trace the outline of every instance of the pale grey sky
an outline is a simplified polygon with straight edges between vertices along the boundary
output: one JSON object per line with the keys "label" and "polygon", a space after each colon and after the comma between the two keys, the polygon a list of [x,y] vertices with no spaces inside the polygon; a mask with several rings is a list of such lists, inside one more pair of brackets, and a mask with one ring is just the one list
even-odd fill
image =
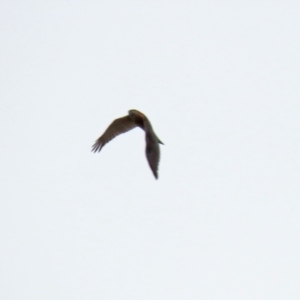
{"label": "pale grey sky", "polygon": [[[1,164],[0,217],[0,298],[4,300],[53,300],[139,299],[148,300],[246,299],[300,299],[300,120],[300,1],[165,1],[0,1],[0,70],[1,86],[0,109]],[[90,153],[92,144],[114,118],[123,116],[133,107],[148,115],[157,134],[165,144],[161,149],[160,178],[156,182],[149,168],[144,153],[145,144],[143,131],[136,129],[119,137],[104,147],[100,154]]]}

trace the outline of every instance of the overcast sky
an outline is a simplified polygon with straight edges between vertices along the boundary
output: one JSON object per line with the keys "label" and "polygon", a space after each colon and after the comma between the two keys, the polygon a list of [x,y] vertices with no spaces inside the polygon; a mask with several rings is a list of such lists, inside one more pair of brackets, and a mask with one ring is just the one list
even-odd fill
{"label": "overcast sky", "polygon": [[[258,299],[300,299],[300,291],[300,1],[163,1],[4,1],[0,2],[0,78],[1,82],[0,103],[0,181],[0,298],[4,300],[62,300],[135,299],[139,300]],[[91,153],[91,146],[114,119],[125,115],[132,108],[145,112],[162,142],[158,181],[154,178],[145,157],[145,138],[142,130],[135,129],[115,139],[96,154]]]}

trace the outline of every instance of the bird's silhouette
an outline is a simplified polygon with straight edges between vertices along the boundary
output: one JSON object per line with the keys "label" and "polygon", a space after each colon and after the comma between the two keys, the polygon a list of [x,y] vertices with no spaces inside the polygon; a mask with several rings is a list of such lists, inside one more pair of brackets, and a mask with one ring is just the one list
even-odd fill
{"label": "bird's silhouette", "polygon": [[136,127],[139,127],[145,131],[146,147],[146,156],[150,167],[156,179],[158,179],[158,166],[160,154],[159,144],[163,144],[157,136],[154,131],[150,122],[146,116],[142,113],[137,110],[131,109],[133,110],[129,110],[128,115],[117,119],[112,122],[108,127],[104,133],[98,138],[92,147],[92,152],[100,152],[104,145],[110,141],[117,136],[130,130]]}

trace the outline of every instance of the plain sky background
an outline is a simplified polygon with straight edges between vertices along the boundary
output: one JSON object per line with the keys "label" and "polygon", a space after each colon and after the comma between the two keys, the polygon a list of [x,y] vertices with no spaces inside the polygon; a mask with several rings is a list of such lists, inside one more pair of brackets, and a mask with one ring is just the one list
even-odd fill
{"label": "plain sky background", "polygon": [[[1,78],[0,111],[1,154],[0,159],[0,296],[1,300],[53,300],[139,299],[150,300],[245,299],[300,299],[300,293],[300,52],[300,1],[294,1],[76,1],[4,1],[0,2],[0,74]],[[144,134],[139,128],[120,136],[104,147],[100,154],[90,153],[92,144],[115,118],[122,117],[132,108],[140,110],[148,116],[157,134],[162,141],[159,180],[155,180],[146,162]]]}

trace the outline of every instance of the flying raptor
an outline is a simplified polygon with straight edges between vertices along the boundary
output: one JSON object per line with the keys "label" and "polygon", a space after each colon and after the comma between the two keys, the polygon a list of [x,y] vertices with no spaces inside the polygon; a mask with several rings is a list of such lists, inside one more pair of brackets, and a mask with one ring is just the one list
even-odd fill
{"label": "flying raptor", "polygon": [[112,122],[108,127],[104,133],[97,139],[92,147],[92,152],[100,152],[104,145],[110,141],[117,136],[130,130],[136,127],[139,127],[145,131],[146,147],[146,156],[150,167],[156,179],[158,179],[158,166],[160,154],[159,144],[163,144],[157,136],[154,131],[148,118],[142,113],[137,110],[131,109],[133,110],[129,110],[128,115],[117,119]]}

